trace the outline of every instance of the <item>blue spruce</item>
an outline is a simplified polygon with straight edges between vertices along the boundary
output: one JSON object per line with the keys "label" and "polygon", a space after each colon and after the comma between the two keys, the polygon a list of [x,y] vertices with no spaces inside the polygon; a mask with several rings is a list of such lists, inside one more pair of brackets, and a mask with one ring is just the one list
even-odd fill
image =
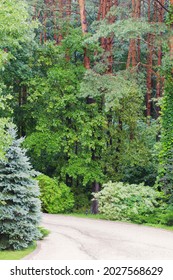
{"label": "blue spruce", "polygon": [[32,242],[40,237],[40,233],[38,229],[38,224],[40,220],[41,213],[40,209],[39,190],[37,182],[33,177],[37,175],[33,169],[26,154],[26,150],[21,148],[21,143],[23,142],[23,138],[16,140],[16,130],[10,127],[9,132],[12,138],[12,143],[6,152],[6,159],[0,159],[0,250],[9,249],[14,249],[16,250],[28,247]]}

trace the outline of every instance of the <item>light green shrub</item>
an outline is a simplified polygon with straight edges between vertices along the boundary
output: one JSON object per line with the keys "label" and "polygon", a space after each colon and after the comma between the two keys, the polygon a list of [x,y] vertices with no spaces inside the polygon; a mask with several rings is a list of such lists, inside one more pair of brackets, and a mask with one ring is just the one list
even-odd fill
{"label": "light green shrub", "polygon": [[58,183],[58,181],[47,176],[42,174],[37,177],[38,182],[39,180],[40,193],[40,197],[42,204],[42,209],[44,212],[57,214],[55,213],[63,213],[68,212],[73,208],[74,204],[74,198],[69,187],[63,183]]}
{"label": "light green shrub", "polygon": [[105,216],[105,218],[113,220],[130,221],[135,221],[139,222],[139,216],[148,216],[154,213],[157,207],[159,207],[159,199],[161,198],[162,194],[150,187],[146,186],[142,184],[137,185],[135,184],[130,184],[119,182],[114,183],[110,182],[103,185],[103,189],[99,192],[94,194],[94,199],[97,199],[99,203],[99,212]]}

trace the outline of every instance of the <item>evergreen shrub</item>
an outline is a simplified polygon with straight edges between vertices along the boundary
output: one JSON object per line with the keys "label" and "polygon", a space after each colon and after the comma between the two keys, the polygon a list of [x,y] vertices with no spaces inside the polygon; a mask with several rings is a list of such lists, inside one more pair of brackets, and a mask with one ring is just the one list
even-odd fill
{"label": "evergreen shrub", "polygon": [[43,174],[37,177],[38,182],[39,180],[40,192],[40,197],[42,204],[42,211],[45,212],[54,214],[59,213],[63,213],[68,212],[73,209],[74,203],[74,198],[73,194],[70,189],[66,184],[62,183],[57,183],[59,182],[55,179],[50,178],[50,177]]}
{"label": "evergreen shrub", "polygon": [[8,130],[13,142],[6,151],[5,155],[5,159],[0,159],[0,250],[9,249],[14,249],[16,250],[25,248],[35,240],[40,238],[41,235],[38,226],[41,214],[40,209],[39,190],[37,181],[33,178],[37,173],[33,170],[28,158],[25,153],[27,152],[20,147],[23,139],[16,140],[16,131],[12,128]]}
{"label": "evergreen shrub", "polygon": [[142,183],[138,185],[134,184],[130,184],[119,182],[114,183],[110,182],[103,185],[103,189],[99,192],[93,194],[95,199],[97,199],[99,204],[99,212],[104,215],[107,219],[123,221],[131,221],[139,223],[142,222],[145,222],[145,218],[143,221],[143,217],[149,216],[155,213],[156,209],[160,206],[159,199],[160,201],[163,194],[159,192],[148,186],[144,186]]}

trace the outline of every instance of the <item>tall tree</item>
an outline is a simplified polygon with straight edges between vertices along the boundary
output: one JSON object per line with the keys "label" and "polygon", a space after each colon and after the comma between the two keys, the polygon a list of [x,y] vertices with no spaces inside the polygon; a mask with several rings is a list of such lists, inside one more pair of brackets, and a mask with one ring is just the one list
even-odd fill
{"label": "tall tree", "polygon": [[[146,81],[147,85],[146,102],[146,108],[147,106],[146,115],[148,117],[152,116],[151,115],[151,105],[152,87],[152,74],[153,56],[153,43],[154,37],[153,39],[153,34],[148,34],[147,43],[147,48],[148,52],[147,57],[147,77]],[[152,1],[148,0],[148,20],[150,23],[151,19],[151,2]]]}
{"label": "tall tree", "polygon": [[[85,1],[86,0],[79,0],[80,17],[81,23],[82,31],[84,35],[88,33],[87,19],[86,16]],[[88,56],[87,49],[85,46],[84,51],[84,65],[86,69],[90,69],[90,60]]]}
{"label": "tall tree", "polygon": [[[156,98],[159,99],[162,95],[163,90],[164,78],[159,75],[158,75],[157,79],[156,92]],[[157,4],[158,12],[158,21],[159,23],[163,23],[164,19],[164,8],[165,0],[161,0],[161,4],[160,6],[158,2]],[[161,67],[162,63],[162,44],[160,43],[158,47],[157,53],[158,59],[157,63],[158,67]],[[159,116],[160,112],[160,107],[158,106],[156,107],[157,113],[157,117]],[[161,33],[160,35],[162,35]]]}
{"label": "tall tree", "polygon": [[[164,94],[161,107],[161,148],[159,156],[159,183],[160,187],[164,190],[166,194],[171,194],[171,204],[173,201],[173,175],[172,177],[173,169],[173,159],[172,155],[173,149],[173,106],[172,108],[173,100],[172,90],[173,86],[173,44],[173,38],[172,34],[169,39],[169,46],[170,50],[168,55],[169,59],[167,61],[165,72],[165,85]],[[172,31],[173,25],[173,0],[170,0],[169,13],[168,12],[167,23]]]}
{"label": "tall tree", "polygon": [[[80,15],[82,31],[84,35],[87,34],[88,30],[86,14],[85,5],[85,0],[79,0]],[[85,46],[84,51],[84,65],[86,69],[90,69],[90,60],[88,56],[87,49]],[[98,204],[97,200],[94,200],[92,203],[92,208],[91,210],[94,214],[98,213]],[[100,188],[100,186],[99,182],[95,182],[97,181],[93,182],[93,190],[94,192],[98,192]],[[96,157],[95,151],[96,150],[92,149],[92,158],[93,162],[97,160]],[[93,103],[95,102],[93,98],[87,98],[87,103]]]}
{"label": "tall tree", "polygon": [[[129,49],[128,55],[126,68],[129,68],[130,66],[135,67],[140,60],[140,42],[139,38],[137,39],[132,39],[130,40]],[[141,0],[132,0],[132,17],[135,19],[140,18],[141,12]]]}
{"label": "tall tree", "polygon": [[32,177],[36,175],[35,171],[32,168],[27,157],[26,158],[25,151],[21,147],[22,139],[16,140],[16,132],[12,127],[9,131],[10,135],[12,138],[12,143],[6,152],[4,160],[0,160],[0,249],[20,249],[25,248],[32,242],[40,237],[39,231],[37,227],[40,220],[41,213],[40,210],[40,202],[38,198],[39,194],[38,184]]}

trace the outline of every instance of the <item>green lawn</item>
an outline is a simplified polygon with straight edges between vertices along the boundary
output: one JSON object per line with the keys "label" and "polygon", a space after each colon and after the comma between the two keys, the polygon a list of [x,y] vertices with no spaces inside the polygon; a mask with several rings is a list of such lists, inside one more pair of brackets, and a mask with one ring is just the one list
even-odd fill
{"label": "green lawn", "polygon": [[36,241],[34,244],[30,246],[26,249],[17,251],[12,251],[8,250],[0,251],[0,260],[19,260],[23,258],[24,257],[29,254],[36,249],[37,245],[36,246]]}
{"label": "green lawn", "polygon": [[68,213],[70,214],[66,214],[64,215],[70,216],[85,218],[100,219],[104,219],[105,221],[105,217],[103,215],[99,214],[94,214],[96,215],[92,214],[78,213]]}
{"label": "green lawn", "polygon": [[173,226],[168,226],[160,224],[144,224],[144,225],[153,227],[158,228],[169,230],[173,231]]}
{"label": "green lawn", "polygon": [[[75,213],[72,213],[68,214],[64,214],[67,215],[77,217],[86,218],[99,219],[106,220],[106,219],[103,215],[99,214],[93,215],[95,214],[89,214],[85,215],[87,214]],[[157,228],[166,229],[164,230],[169,230],[173,231],[173,226],[168,226],[160,224],[151,224],[147,223],[149,224],[142,224],[145,226],[149,226]],[[127,223],[131,223],[133,222],[129,222]]]}
{"label": "green lawn", "polygon": [[[0,251],[0,260],[19,260],[23,258],[35,250],[37,246],[35,241],[32,245],[25,249],[21,250],[11,251],[13,250],[8,250]],[[42,237],[39,239],[42,240],[47,236],[48,236],[50,232],[49,230],[44,228],[45,227],[39,227],[40,233],[41,231]]]}

